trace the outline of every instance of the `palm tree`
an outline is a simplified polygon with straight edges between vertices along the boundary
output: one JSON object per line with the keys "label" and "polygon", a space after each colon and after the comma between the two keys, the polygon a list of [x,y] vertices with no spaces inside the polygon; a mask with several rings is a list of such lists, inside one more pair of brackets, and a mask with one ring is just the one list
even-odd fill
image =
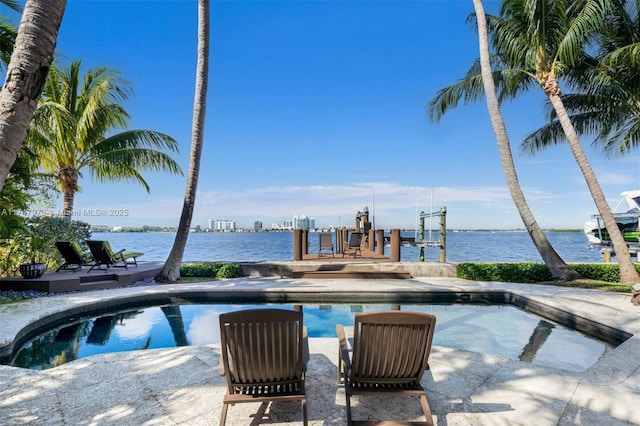
{"label": "palm tree", "polygon": [[[595,144],[601,145],[607,157],[626,155],[640,144],[640,55],[640,3],[622,0],[614,3],[611,14],[607,16],[607,23],[596,36],[598,48],[594,57],[587,60],[581,72],[569,78],[574,93],[563,94],[562,98],[572,122],[578,134],[593,136]],[[521,144],[523,151],[534,153],[551,145],[567,141],[552,106],[548,104],[549,123],[528,135]]]}
{"label": "palm tree", "polygon": [[[602,190],[577,136],[562,99],[560,78],[584,67],[585,45],[602,27],[609,9],[603,6],[603,0],[503,0],[500,11],[500,17],[487,15],[487,23],[495,53],[492,63],[500,100],[512,98],[536,86],[542,89],[553,108],[571,149],[609,234],[618,258],[621,281],[627,283],[636,282],[640,279],[632,261],[627,247]],[[441,90],[430,104],[431,111],[437,117],[456,105],[463,98],[466,102],[482,97],[481,79],[476,63],[460,83]]]}
{"label": "palm tree", "polygon": [[198,0],[198,33],[197,62],[192,130],[190,165],[187,181],[181,217],[172,249],[162,271],[156,277],[157,282],[177,282],[180,278],[180,267],[186,245],[194,209],[204,134],[207,89],[208,84],[209,50],[210,39],[209,34],[209,0]]}
{"label": "palm tree", "polygon": [[520,186],[514,164],[509,140],[497,97],[491,69],[488,38],[484,8],[481,0],[473,0],[477,18],[479,39],[480,63],[482,79],[489,113],[496,138],[508,187],[514,202],[524,224],[533,242],[552,275],[556,279],[569,281],[578,278],[579,274],[570,268],[558,254],[552,246],[537,222],[530,209]]}
{"label": "palm tree", "polygon": [[[40,103],[30,127],[26,142],[37,151],[44,169],[55,174],[64,197],[63,211],[65,216],[71,216],[76,192],[81,191],[78,183],[83,169],[89,169],[94,179],[98,181],[121,180],[138,182],[149,192],[149,186],[140,173],[141,170],[161,170],[176,174],[182,174],[181,168],[164,150],[177,151],[177,142],[168,135],[148,130],[127,130],[128,115],[121,104],[130,94],[129,84],[118,77],[116,72],[105,67],[98,67],[89,71],[81,78],[81,61],[73,61],[66,70],[61,70],[54,65],[49,73]],[[113,131],[121,129],[126,129],[118,134]]]}
{"label": "palm tree", "polygon": [[[30,121],[37,106],[53,57],[58,33],[66,5],[66,0],[27,0],[16,37],[15,46],[7,70],[5,83],[0,93],[0,190],[1,190],[25,138]],[[6,4],[16,4],[10,0]]]}

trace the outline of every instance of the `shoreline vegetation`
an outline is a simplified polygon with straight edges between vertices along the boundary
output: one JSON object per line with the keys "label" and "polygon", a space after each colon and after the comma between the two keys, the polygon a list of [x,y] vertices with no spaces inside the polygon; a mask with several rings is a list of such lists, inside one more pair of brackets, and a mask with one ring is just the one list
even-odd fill
{"label": "shoreline vegetation", "polygon": [[[616,264],[570,264],[583,278],[571,281],[553,281],[550,277],[550,273],[544,263],[462,263],[457,265],[457,278],[475,281],[488,281],[559,286],[628,293],[632,291],[633,286],[619,283],[619,271]],[[181,283],[200,282],[243,277],[241,265],[237,263],[207,262],[190,263],[184,262],[181,267]],[[20,292],[16,291],[0,292],[0,305],[14,303],[34,298],[54,296],[61,293],[49,293],[33,291]],[[153,278],[134,283],[127,287],[137,287],[157,284]],[[636,265],[636,269],[640,269],[640,265]]]}

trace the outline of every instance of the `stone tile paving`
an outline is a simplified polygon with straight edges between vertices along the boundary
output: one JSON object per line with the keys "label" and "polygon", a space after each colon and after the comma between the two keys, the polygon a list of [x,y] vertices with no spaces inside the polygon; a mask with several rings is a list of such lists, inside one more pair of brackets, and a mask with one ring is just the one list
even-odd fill
{"label": "stone tile paving", "polygon": [[[581,374],[434,345],[430,360],[431,370],[422,378],[437,425],[640,425],[640,340],[636,337],[640,329],[640,309],[629,304],[629,295],[542,286],[492,283],[478,283],[446,278],[424,278],[405,282],[376,282],[375,288],[383,291],[399,286],[417,291],[446,291],[498,289],[512,291],[624,330],[635,335]],[[226,383],[218,368],[219,346],[207,345],[99,355],[78,360],[50,370],[36,371],[0,366],[0,424],[67,425],[193,425],[217,424]],[[332,338],[310,339],[311,358],[307,375],[309,418],[312,425],[345,425],[344,392],[336,382],[337,342]],[[17,330],[47,312],[112,298],[133,297],[135,289],[97,291],[93,294],[48,298],[46,305],[25,303],[22,310],[0,308],[0,342],[12,340]],[[329,280],[244,279],[224,282],[180,286],[180,291],[224,290],[239,287],[263,291],[281,291],[294,286],[310,291],[370,289],[365,279],[340,282]],[[230,407],[227,425],[263,424],[302,424],[299,403],[277,404],[242,404]],[[353,419],[420,421],[422,413],[418,401],[405,398],[360,398],[353,401]],[[171,286],[153,286],[142,289],[146,295],[175,291]],[[9,317],[13,325],[5,329]]]}

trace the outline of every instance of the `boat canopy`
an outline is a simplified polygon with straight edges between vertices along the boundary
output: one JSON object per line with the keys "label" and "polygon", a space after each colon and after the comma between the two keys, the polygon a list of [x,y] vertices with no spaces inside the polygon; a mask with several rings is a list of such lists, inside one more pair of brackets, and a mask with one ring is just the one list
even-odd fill
{"label": "boat canopy", "polygon": [[627,212],[636,211],[640,211],[640,190],[632,190],[630,191],[625,191],[621,193],[622,199],[618,204],[618,205],[614,211],[616,211],[618,207],[623,203],[621,202],[626,202],[627,206]]}

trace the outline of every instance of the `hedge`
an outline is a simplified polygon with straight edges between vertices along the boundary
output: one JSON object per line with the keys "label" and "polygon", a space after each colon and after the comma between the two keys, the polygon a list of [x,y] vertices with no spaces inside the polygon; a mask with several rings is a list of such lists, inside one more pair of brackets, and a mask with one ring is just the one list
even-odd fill
{"label": "hedge", "polygon": [[233,264],[217,262],[218,263],[190,263],[181,265],[180,274],[183,277],[201,277],[224,278],[234,278],[243,276],[243,272],[241,266],[238,264]]}
{"label": "hedge", "polygon": [[[549,270],[543,263],[462,263],[457,266],[457,277],[470,280],[483,281],[491,281],[514,282],[528,283],[552,281],[553,279]],[[585,279],[616,283],[620,281],[619,268],[617,264],[567,264]],[[640,272],[640,265],[636,265],[636,269]]]}

